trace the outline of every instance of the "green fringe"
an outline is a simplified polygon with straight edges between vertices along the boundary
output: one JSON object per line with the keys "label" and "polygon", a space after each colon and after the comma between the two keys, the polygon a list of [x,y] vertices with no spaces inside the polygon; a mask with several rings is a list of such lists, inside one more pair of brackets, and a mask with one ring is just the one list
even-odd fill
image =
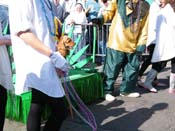
{"label": "green fringe", "polygon": [[[102,82],[102,78],[100,73],[87,73],[84,71],[77,70],[73,70],[70,72],[70,76],[69,78],[71,79],[74,86],[81,99],[87,104],[89,104],[95,101],[104,96]],[[13,94],[9,92],[8,95],[8,97],[6,109],[6,117],[13,120],[18,121],[25,123],[27,122],[27,118],[30,107],[31,97],[31,92],[27,92],[20,95],[11,95]],[[48,107],[46,107],[43,113],[42,120],[43,120],[47,119],[48,115],[49,115],[50,111]]]}

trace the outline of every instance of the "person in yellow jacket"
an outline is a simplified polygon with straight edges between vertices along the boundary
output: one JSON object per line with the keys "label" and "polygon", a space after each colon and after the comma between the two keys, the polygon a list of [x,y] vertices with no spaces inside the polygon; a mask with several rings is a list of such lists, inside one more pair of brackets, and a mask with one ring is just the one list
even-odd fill
{"label": "person in yellow jacket", "polygon": [[101,16],[93,20],[93,23],[100,24],[109,20],[112,20],[109,36],[107,44],[106,56],[106,60],[104,64],[104,73],[105,79],[104,83],[105,99],[108,101],[112,101],[116,99],[112,94],[114,90],[114,84],[120,72],[121,68],[123,68],[122,81],[120,88],[120,95],[130,97],[140,97],[140,93],[134,92],[136,85],[138,74],[139,67],[140,63],[139,60],[143,51],[145,50],[147,38],[148,21],[149,9],[149,4],[144,0],[112,0],[108,7]]}

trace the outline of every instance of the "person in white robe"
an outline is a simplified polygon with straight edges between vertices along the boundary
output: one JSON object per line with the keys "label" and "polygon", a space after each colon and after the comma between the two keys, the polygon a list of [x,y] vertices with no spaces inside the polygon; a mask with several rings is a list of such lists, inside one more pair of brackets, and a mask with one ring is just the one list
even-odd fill
{"label": "person in white robe", "polygon": [[156,44],[151,62],[154,63],[158,62],[171,60],[171,71],[169,81],[169,93],[174,93],[175,95],[175,13],[173,8],[174,6],[174,1],[170,1],[172,2],[171,4],[167,4],[160,12],[157,18],[156,36]]}
{"label": "person in white robe", "polygon": [[[155,86],[159,84],[159,81],[157,80],[157,76],[160,71],[165,67],[167,62],[165,61],[160,61],[153,63],[151,61],[154,51],[154,50],[156,43],[156,37],[157,39],[156,33],[156,29],[160,27],[157,27],[157,18],[161,10],[162,9],[163,9],[168,2],[167,0],[154,0],[151,5],[150,7],[149,14],[148,36],[147,43],[147,48],[149,52],[149,56],[144,61],[140,68],[139,73],[138,81],[137,83],[139,86],[144,88],[150,91],[150,92],[157,93],[157,89],[153,86]],[[144,72],[151,63],[152,65],[152,67],[148,74],[147,73],[146,79],[144,83],[141,80],[141,76],[142,76]]]}

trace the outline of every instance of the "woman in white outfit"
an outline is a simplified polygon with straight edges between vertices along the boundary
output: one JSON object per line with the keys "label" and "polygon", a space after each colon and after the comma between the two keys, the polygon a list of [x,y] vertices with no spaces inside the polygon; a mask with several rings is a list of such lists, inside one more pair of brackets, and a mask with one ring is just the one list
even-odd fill
{"label": "woman in white outfit", "polygon": [[170,93],[175,93],[175,13],[173,7],[174,9],[174,2],[175,1],[171,0],[170,3],[165,6],[160,12],[157,18],[156,36],[156,44],[153,55],[152,59],[152,63],[156,63],[157,62],[171,60],[171,67],[170,82],[169,87],[170,85],[169,92]]}
{"label": "woman in white outfit", "polygon": [[10,1],[9,8],[10,27],[12,42],[12,47],[14,55],[14,59],[16,70],[16,78],[15,93],[18,94],[24,93],[30,89],[32,92],[32,97],[30,109],[27,122],[27,131],[40,131],[41,120],[41,116],[44,106],[47,105],[51,108],[51,112],[49,117],[44,127],[43,131],[58,131],[60,128],[67,115],[67,110],[64,99],[65,93],[60,79],[58,75],[56,70],[67,72],[69,69],[69,65],[65,58],[56,50],[56,45],[57,41],[55,39],[56,34],[55,30],[54,19],[54,10],[55,6],[54,4],[54,0],[16,0],[14,1]]}
{"label": "woman in white outfit", "polygon": [[[146,57],[141,65],[139,72],[138,82],[137,84],[142,87],[144,86],[144,84],[142,81],[142,77],[144,73],[149,66],[150,65],[152,65],[151,61],[154,50],[154,49],[156,42],[156,19],[159,12],[159,11],[166,5],[161,2],[165,0],[153,0],[153,1],[150,6],[149,12],[149,16],[148,33],[147,46],[147,50],[149,53],[148,57]],[[149,88],[148,89],[152,92],[157,92],[157,90],[152,86],[155,86],[159,84],[159,80],[158,82],[157,78],[156,76],[153,80],[149,78],[145,84],[148,85]],[[157,70],[155,71],[160,72],[160,70],[166,66],[166,63],[162,62],[160,62],[155,65],[157,66],[152,66],[152,68],[150,72],[149,75],[153,70]],[[154,67],[156,67],[156,69],[153,68]]]}

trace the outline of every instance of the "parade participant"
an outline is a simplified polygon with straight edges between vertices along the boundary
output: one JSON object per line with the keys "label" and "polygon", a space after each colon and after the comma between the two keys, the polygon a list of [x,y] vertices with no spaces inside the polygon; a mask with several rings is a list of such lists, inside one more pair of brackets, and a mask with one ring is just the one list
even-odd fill
{"label": "parade participant", "polygon": [[1,115],[0,120],[0,131],[3,131],[3,128],[5,116],[5,111],[7,100],[7,89],[13,89],[12,78],[12,74],[10,64],[9,57],[7,52],[7,48],[6,45],[10,45],[11,43],[11,42],[10,38],[3,36],[2,37],[2,33],[1,22],[0,25],[0,117]]}
{"label": "parade participant", "polygon": [[64,97],[65,93],[61,81],[57,72],[68,72],[69,68],[69,64],[66,60],[58,51],[56,53],[56,43],[55,36],[54,13],[53,11],[54,7],[54,1],[50,0],[17,0],[13,1],[10,1],[9,9],[10,27],[12,42],[12,46],[14,55],[14,59],[16,68],[16,76],[15,93],[20,94],[30,90],[32,94],[30,110],[28,115],[27,126],[27,131],[39,131],[41,123],[41,116],[43,108],[46,104],[51,108],[51,112],[45,125],[43,131],[58,131],[60,128],[67,115],[67,110]]}
{"label": "parade participant", "polygon": [[157,93],[157,89],[152,86],[155,85],[155,87],[158,83],[157,76],[158,72],[159,72],[165,67],[167,62],[166,61],[162,62],[153,63],[152,65],[152,69],[149,72],[146,78],[145,82],[144,84],[141,80],[141,76],[142,76],[144,72],[151,63],[151,61],[155,46],[156,42],[156,26],[157,16],[162,7],[163,9],[167,3],[166,4],[166,0],[154,0],[150,7],[149,13],[148,36],[147,44],[149,52],[149,56],[148,57],[143,63],[141,66],[140,71],[139,69],[138,85],[147,89],[151,92]]}
{"label": "parade participant", "polygon": [[105,99],[109,101],[111,101],[115,99],[115,98],[112,94],[114,90],[114,84],[119,74],[122,67],[124,65],[124,69],[122,77],[122,82],[120,88],[120,95],[122,96],[133,97],[138,97],[141,95],[138,93],[133,91],[135,90],[138,75],[139,65],[140,65],[139,60],[141,53],[144,51],[146,43],[147,37],[148,17],[149,5],[146,1],[142,0],[117,0],[113,0],[108,6],[107,10],[105,11],[101,17],[101,20],[100,18],[92,20],[95,24],[96,23],[100,24],[101,21],[105,22],[110,19],[112,19],[109,36],[107,44],[106,60],[104,66],[105,84],[104,82]]}
{"label": "parade participant", "polygon": [[173,0],[164,0],[164,3],[166,3],[164,9],[163,7],[157,17],[156,32],[156,44],[152,58],[151,62],[154,64],[158,63],[159,62],[163,62],[169,60],[171,60],[171,68],[169,88],[169,93],[175,93],[175,56],[175,51],[174,53],[175,48],[174,43],[175,45],[175,14],[174,9],[175,5]]}
{"label": "parade participant", "polygon": [[[12,89],[13,89],[12,78],[12,74],[10,64],[9,56],[8,54],[6,45],[11,45],[11,41],[9,36],[5,35],[5,37],[2,33],[4,28],[3,27],[1,23],[3,22],[8,23],[8,17],[5,12],[5,15],[4,12],[8,11],[6,10],[2,10],[5,9],[5,8],[1,8],[0,13],[1,11],[0,24],[0,131],[3,131],[4,124],[5,118],[5,112],[7,101],[7,90]],[[4,7],[3,5],[2,7]],[[6,8],[7,9],[7,6]]]}
{"label": "parade participant", "polygon": [[13,89],[12,78],[12,74],[10,64],[9,56],[8,54],[6,45],[11,45],[10,35],[3,35],[3,32],[8,23],[8,9],[7,4],[2,1],[0,1],[0,35],[0,131],[3,131],[4,124],[5,118],[5,112],[7,101],[7,90],[11,90]]}
{"label": "parade participant", "polygon": [[0,120],[0,131],[3,131],[3,128],[5,116],[5,111],[7,100],[7,89],[13,89],[12,78],[12,73],[11,71],[9,57],[7,51],[6,45],[10,45],[11,43],[11,42],[10,38],[3,36],[2,37],[2,33],[1,22],[0,24],[0,117],[1,115]]}

